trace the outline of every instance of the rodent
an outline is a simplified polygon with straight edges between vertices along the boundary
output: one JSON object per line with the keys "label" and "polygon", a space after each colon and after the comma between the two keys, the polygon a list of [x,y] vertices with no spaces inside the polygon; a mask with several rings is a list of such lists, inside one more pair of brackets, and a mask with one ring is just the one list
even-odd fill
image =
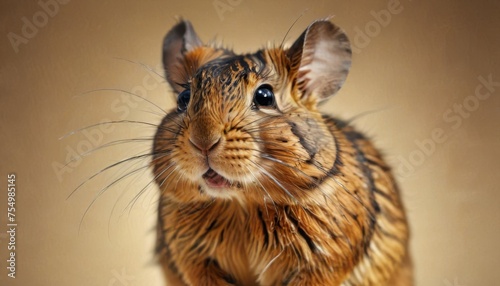
{"label": "rodent", "polygon": [[161,193],[158,214],[158,252],[169,285],[412,285],[412,268],[408,249],[409,229],[397,185],[388,166],[368,138],[343,121],[318,111],[318,104],[333,96],[344,83],[351,65],[351,47],[346,34],[328,19],[320,19],[311,23],[289,48],[280,46],[263,49],[251,54],[238,54],[214,44],[203,44],[188,20],[180,20],[165,36],[163,44],[163,60],[166,78],[176,95],[177,107],[166,115],[158,127],[154,140],[152,165],[155,179]]}

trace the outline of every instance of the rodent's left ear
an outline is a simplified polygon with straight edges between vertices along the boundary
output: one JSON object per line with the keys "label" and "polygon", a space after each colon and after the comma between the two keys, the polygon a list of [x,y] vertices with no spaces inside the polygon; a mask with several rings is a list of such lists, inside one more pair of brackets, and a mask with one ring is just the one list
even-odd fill
{"label": "rodent's left ear", "polygon": [[290,59],[292,63],[292,70],[303,98],[309,97],[312,95],[316,97],[318,101],[322,101],[333,95],[340,89],[346,78],[351,64],[351,47],[348,39],[344,31],[327,20],[319,20],[312,23],[301,35],[287,51],[287,55]]}
{"label": "rodent's left ear", "polygon": [[185,65],[185,55],[189,52],[203,45],[203,43],[197,35],[189,21],[185,20],[182,20],[170,30],[165,37],[163,43],[163,62],[166,73],[166,77],[172,87],[176,90],[180,87],[177,85],[183,83],[191,72],[189,69],[194,69],[193,65]]}

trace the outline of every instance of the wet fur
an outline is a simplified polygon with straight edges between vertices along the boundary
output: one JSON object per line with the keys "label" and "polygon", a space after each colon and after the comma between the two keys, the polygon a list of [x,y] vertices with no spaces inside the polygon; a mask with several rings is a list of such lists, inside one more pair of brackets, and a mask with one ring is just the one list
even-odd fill
{"label": "wet fur", "polygon": [[[220,47],[203,45],[188,22],[183,20],[166,35],[164,46],[164,62],[168,81],[176,93],[191,89],[191,99],[186,112],[172,111],[162,120],[155,137],[153,166],[155,178],[161,192],[158,221],[158,251],[169,285],[413,285],[408,250],[408,230],[404,210],[390,169],[368,139],[344,122],[318,112],[317,104],[334,94],[341,86],[348,72],[351,53],[348,39],[340,29],[325,19],[312,24],[289,49],[279,47],[260,50],[253,54],[237,55]],[[256,108],[252,103],[254,90],[263,84],[272,85],[277,104],[276,108]],[[203,183],[202,176],[210,166],[232,183],[230,189],[214,190]],[[199,146],[215,146],[206,154],[199,154],[192,142]],[[318,60],[318,51],[332,53],[333,57]]]}

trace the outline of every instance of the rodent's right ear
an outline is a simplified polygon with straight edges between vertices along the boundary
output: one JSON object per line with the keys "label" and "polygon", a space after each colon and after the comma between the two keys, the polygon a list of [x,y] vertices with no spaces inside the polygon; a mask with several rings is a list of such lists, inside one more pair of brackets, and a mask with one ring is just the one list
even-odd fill
{"label": "rodent's right ear", "polygon": [[182,90],[181,84],[185,84],[190,76],[194,73],[199,66],[199,63],[194,63],[188,59],[186,59],[186,54],[204,45],[197,35],[189,21],[185,20],[182,20],[170,30],[165,37],[163,43],[163,63],[166,74],[166,77],[172,88],[178,92]]}
{"label": "rodent's right ear", "polygon": [[292,63],[292,70],[295,74],[295,78],[302,93],[301,98],[314,98],[319,102],[323,101],[334,95],[341,87],[345,80],[349,71],[351,64],[351,50],[349,41],[344,31],[329,21],[329,19],[315,21],[311,24],[294,43],[288,50],[287,54]]}

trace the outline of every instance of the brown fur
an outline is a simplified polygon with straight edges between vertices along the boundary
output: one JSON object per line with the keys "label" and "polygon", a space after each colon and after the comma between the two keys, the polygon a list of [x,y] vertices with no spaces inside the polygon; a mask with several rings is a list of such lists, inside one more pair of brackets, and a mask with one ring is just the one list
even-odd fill
{"label": "brown fur", "polygon": [[[158,243],[160,256],[170,285],[412,285],[411,269],[408,251],[408,227],[396,185],[388,167],[370,141],[347,124],[317,111],[316,104],[334,94],[341,86],[347,74],[350,63],[349,42],[343,32],[328,21],[318,21],[312,24],[288,50],[278,47],[240,56],[222,48],[202,46],[189,22],[183,21],[173,28],[166,37],[164,61],[168,80],[177,93],[189,88],[191,96],[187,110],[170,112],[158,128],[154,146],[154,174],[161,191],[159,211]],[[263,84],[271,86],[276,98],[276,106],[258,108],[253,105],[254,91]],[[221,189],[209,187],[202,176],[210,167],[225,178],[230,185]]]}

